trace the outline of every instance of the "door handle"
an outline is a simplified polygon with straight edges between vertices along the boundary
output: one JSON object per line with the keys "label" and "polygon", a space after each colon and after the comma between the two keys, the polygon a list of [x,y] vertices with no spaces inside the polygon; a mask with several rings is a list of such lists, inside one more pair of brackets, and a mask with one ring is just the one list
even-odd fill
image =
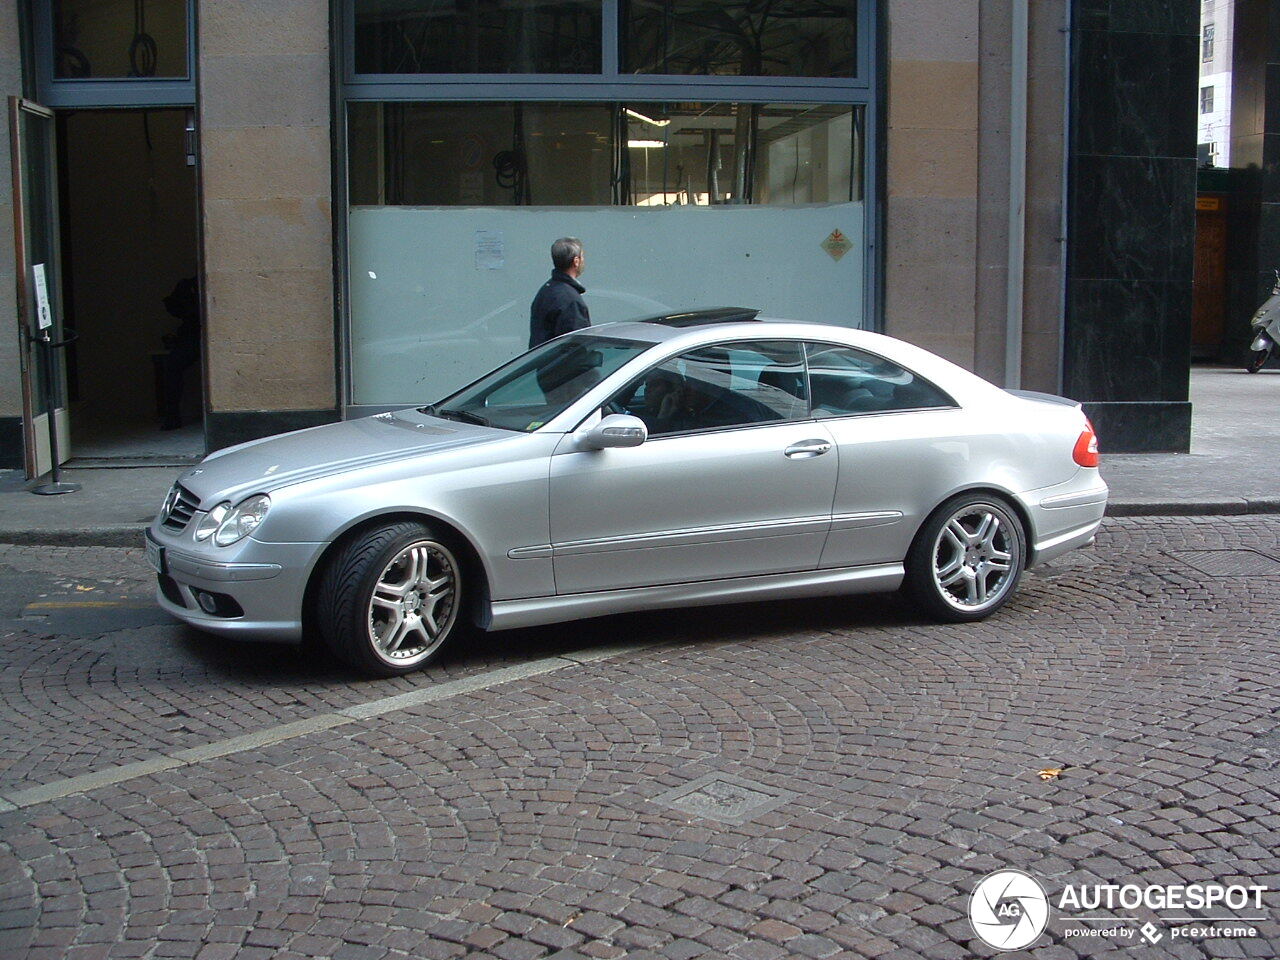
{"label": "door handle", "polygon": [[816,457],[826,453],[831,449],[831,443],[825,440],[814,439],[801,441],[786,448],[784,454],[787,458],[796,459],[804,459]]}

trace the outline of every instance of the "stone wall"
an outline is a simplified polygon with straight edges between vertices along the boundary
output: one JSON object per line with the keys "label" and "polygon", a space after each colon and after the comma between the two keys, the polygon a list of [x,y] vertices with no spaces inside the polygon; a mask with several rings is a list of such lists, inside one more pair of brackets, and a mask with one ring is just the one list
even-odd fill
{"label": "stone wall", "polygon": [[[1007,0],[964,0],[960,2],[892,0],[887,4],[888,68],[885,331],[932,349],[998,383],[1004,379],[1007,299],[1012,4]],[[1066,0],[1045,0],[1031,4],[1028,100],[1026,242],[1024,273],[1022,384],[1027,388],[1055,391],[1059,388],[1062,303],[1062,210]]]}
{"label": "stone wall", "polygon": [[[270,0],[249,4],[202,0],[199,5],[199,103],[206,298],[208,332],[209,444],[211,449],[255,431],[261,411],[292,411],[300,423],[330,418],[336,405],[331,186],[329,4],[304,0]],[[276,430],[292,425],[278,417],[270,421]]]}
{"label": "stone wall", "polygon": [[885,332],[924,346],[972,370],[975,360],[975,301],[978,237],[979,45],[980,0],[887,0],[887,155],[884,254]]}

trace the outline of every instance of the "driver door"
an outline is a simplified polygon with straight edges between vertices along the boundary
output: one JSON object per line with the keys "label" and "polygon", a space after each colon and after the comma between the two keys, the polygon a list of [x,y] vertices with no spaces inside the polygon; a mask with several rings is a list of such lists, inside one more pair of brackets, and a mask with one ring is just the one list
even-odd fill
{"label": "driver door", "polygon": [[[830,431],[808,418],[807,382],[800,345],[786,342],[747,342],[697,350],[661,364],[642,379],[617,394],[610,409],[624,409],[644,419],[651,435],[640,447],[579,451],[570,433],[552,458],[550,485],[550,528],[557,593],[565,594],[816,569],[828,530],[838,471],[838,454]],[[681,404],[658,409],[658,381],[679,387]]]}

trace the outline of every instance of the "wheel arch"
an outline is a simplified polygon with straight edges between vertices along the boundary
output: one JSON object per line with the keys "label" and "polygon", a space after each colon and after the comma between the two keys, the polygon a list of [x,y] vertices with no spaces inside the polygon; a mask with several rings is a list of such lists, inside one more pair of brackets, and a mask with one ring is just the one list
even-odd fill
{"label": "wheel arch", "polygon": [[448,545],[455,549],[467,575],[474,585],[465,601],[467,618],[474,624],[482,628],[486,627],[490,616],[490,572],[473,540],[460,525],[448,518],[427,511],[408,508],[398,508],[354,519],[340,529],[316,556],[307,574],[301,613],[304,637],[314,630],[315,592],[324,570],[334,555],[353,539],[375,528],[398,522],[413,521],[428,524],[449,540]]}
{"label": "wheel arch", "polygon": [[1021,525],[1026,547],[1027,555],[1025,566],[1029,567],[1034,559],[1034,548],[1036,529],[1029,510],[1020,498],[1007,489],[989,484],[974,484],[953,490],[932,509],[922,516],[912,536],[908,552],[914,548],[923,530],[933,518],[947,505],[961,495],[979,494],[993,497],[1012,510]]}

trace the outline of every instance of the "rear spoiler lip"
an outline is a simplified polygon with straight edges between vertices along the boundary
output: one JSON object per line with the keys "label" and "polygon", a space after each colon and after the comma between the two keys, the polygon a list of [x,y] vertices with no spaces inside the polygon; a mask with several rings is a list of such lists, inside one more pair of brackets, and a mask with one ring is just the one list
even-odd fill
{"label": "rear spoiler lip", "polygon": [[1016,389],[1005,389],[1009,394],[1023,399],[1072,407],[1076,409],[1082,409],[1082,404],[1078,401],[1057,395],[1041,392]]}

